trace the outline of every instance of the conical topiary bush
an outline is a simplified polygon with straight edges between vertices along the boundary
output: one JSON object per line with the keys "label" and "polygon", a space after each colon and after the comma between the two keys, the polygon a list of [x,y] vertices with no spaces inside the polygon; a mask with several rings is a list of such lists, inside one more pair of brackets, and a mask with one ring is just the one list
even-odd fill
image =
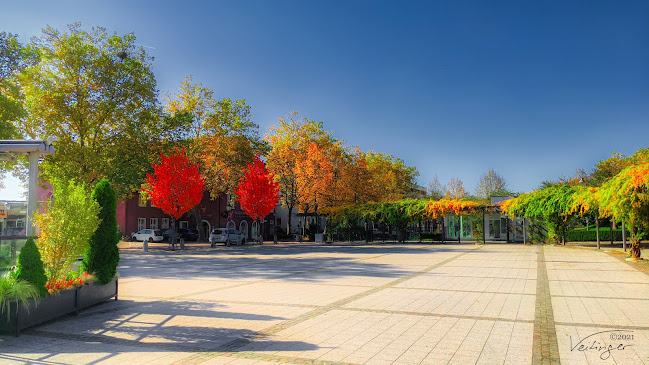
{"label": "conical topiary bush", "polygon": [[119,234],[116,217],[116,195],[108,180],[102,179],[95,188],[92,194],[92,198],[96,200],[101,208],[98,217],[101,221],[97,229],[91,238],[90,243],[85,255],[83,263],[85,268],[89,273],[94,274],[97,284],[107,284],[112,280],[116,273],[116,269],[119,262],[119,250],[117,245],[119,241]]}
{"label": "conical topiary bush", "polygon": [[44,269],[40,253],[32,237],[29,237],[26,242],[19,255],[17,261],[17,265],[16,276],[17,280],[23,280],[29,282],[36,288],[38,295],[42,297],[46,296],[48,292],[45,286],[47,282],[47,278]]}

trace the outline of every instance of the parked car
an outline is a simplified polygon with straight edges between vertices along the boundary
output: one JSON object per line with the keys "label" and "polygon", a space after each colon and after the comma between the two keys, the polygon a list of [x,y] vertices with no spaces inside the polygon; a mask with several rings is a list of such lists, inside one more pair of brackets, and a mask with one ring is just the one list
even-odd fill
{"label": "parked car", "polygon": [[163,240],[166,242],[168,242],[172,233],[172,229],[167,229],[163,231]]}
{"label": "parked car", "polygon": [[163,241],[164,238],[161,230],[153,229],[144,229],[132,234],[131,241],[142,241],[147,240],[150,242],[158,242]]}
{"label": "parked car", "polygon": [[[176,230],[177,237],[178,239],[182,238],[186,241],[194,241],[198,240],[198,232],[194,229],[193,229],[180,228]],[[163,232],[164,241],[168,242],[170,238],[172,231],[172,229],[168,229],[164,231]]]}
{"label": "parked car", "polygon": [[213,247],[218,243],[224,243],[227,247],[232,243],[239,245],[242,245],[246,243],[246,239],[244,235],[235,229],[220,228],[216,228],[211,231],[209,239],[212,247]]}
{"label": "parked car", "polygon": [[182,229],[178,229],[178,233],[179,233],[181,238],[185,239],[185,241],[197,241],[199,236],[198,231],[194,229],[192,229],[186,228],[188,229],[180,228]]}

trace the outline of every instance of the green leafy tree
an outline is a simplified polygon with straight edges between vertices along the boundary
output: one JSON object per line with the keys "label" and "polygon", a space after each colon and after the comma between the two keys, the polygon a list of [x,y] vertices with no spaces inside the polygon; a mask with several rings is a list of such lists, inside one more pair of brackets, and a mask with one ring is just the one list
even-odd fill
{"label": "green leafy tree", "polygon": [[548,229],[548,237],[556,242],[561,242],[565,243],[565,236],[569,220],[573,215],[574,195],[576,191],[575,186],[568,183],[544,183],[544,188],[526,194],[522,194],[516,198],[505,201],[501,206],[504,211],[513,216],[532,218],[542,218]]}
{"label": "green leafy tree", "polygon": [[24,117],[25,113],[22,101],[20,97],[19,85],[15,77],[19,72],[35,62],[37,56],[30,47],[23,46],[19,41],[18,36],[10,33],[0,32],[0,139],[13,139],[21,136],[13,123],[18,121]]}
{"label": "green leafy tree", "polygon": [[403,160],[388,154],[370,151],[363,154],[367,164],[367,168],[370,172],[370,177],[366,183],[366,188],[370,195],[370,201],[379,202],[394,201],[410,197],[416,185],[415,180],[419,174],[415,167],[408,167]]}
{"label": "green leafy tree", "polygon": [[29,237],[21,250],[17,260],[16,271],[17,280],[23,280],[32,284],[37,289],[38,293],[41,297],[46,296],[48,292],[45,286],[47,282],[47,278],[44,269],[40,254],[33,238]]}
{"label": "green leafy tree", "polygon": [[151,60],[142,47],[135,46],[135,36],[131,34],[122,35],[108,34],[104,28],[94,28],[90,31],[83,31],[79,24],[75,24],[65,33],[52,28],[44,28],[42,37],[35,40],[33,46],[40,56],[38,62],[22,70],[17,77],[27,114],[19,124],[21,132],[29,137],[43,139],[51,136],[58,137],[56,144],[57,153],[46,157],[41,166],[45,180],[77,180],[90,190],[103,178],[109,179],[120,200],[139,188],[157,152],[160,138],[160,112],[157,102],[156,84],[151,64]]}
{"label": "green leafy tree", "polygon": [[638,165],[633,165],[626,168],[602,185],[596,194],[601,215],[611,217],[617,220],[624,220],[626,225],[630,226],[630,236],[631,248],[630,255],[635,258],[640,258],[641,254],[640,244],[642,239],[649,233],[649,163]]}
{"label": "green leafy tree", "polygon": [[397,237],[399,242],[403,242],[407,237],[407,233],[406,229],[411,220],[411,218],[408,212],[408,208],[413,201],[408,199],[406,200],[381,203],[378,214],[382,222],[397,230]]}
{"label": "green leafy tree", "polygon": [[57,180],[52,180],[53,192],[53,199],[45,205],[45,213],[36,215],[34,220],[40,231],[40,236],[37,243],[48,279],[48,283],[65,279],[73,264],[78,258],[83,256],[87,248],[91,237],[99,225],[99,205],[91,196],[87,194],[84,187],[76,184],[72,181],[66,182],[61,182]]}
{"label": "green leafy tree", "polygon": [[119,241],[119,235],[116,217],[116,195],[108,180],[104,178],[95,188],[91,197],[98,203],[100,209],[98,217],[100,221],[99,225],[90,240],[90,244],[86,251],[83,263],[86,270],[95,276],[97,283],[102,284],[107,284],[112,280],[116,273],[116,269],[119,262],[119,250],[117,244]]}
{"label": "green leafy tree", "polygon": [[[35,63],[37,56],[32,47],[26,47],[19,42],[18,36],[10,33],[0,32],[0,139],[18,139],[22,137],[20,132],[16,126],[25,116],[25,112],[24,103],[21,97],[20,89],[20,85],[16,77],[23,69]],[[18,155],[13,159],[6,159],[0,160],[0,182],[6,174],[6,173],[13,170],[14,175],[24,181],[26,181],[26,174],[28,161],[26,157]]]}

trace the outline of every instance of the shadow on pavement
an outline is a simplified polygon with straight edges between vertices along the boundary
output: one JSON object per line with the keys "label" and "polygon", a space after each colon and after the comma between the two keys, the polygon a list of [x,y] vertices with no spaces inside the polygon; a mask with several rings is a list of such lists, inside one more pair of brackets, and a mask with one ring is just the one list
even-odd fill
{"label": "shadow on pavement", "polygon": [[[422,254],[447,253],[463,253],[476,246],[471,244],[451,247],[437,246],[424,247],[420,246],[334,246],[328,245],[252,247],[244,246],[236,249],[204,251],[184,251],[188,254],[174,254],[179,251],[161,252],[146,255],[130,254],[122,255],[118,271],[122,278],[137,277],[175,279],[207,278],[214,279],[243,279],[250,280],[287,278],[294,281],[296,273],[303,276],[298,279],[308,281],[318,281],[349,276],[392,277],[397,278],[414,272],[398,269],[388,264],[370,262],[372,256],[410,254],[415,258]],[[336,254],[346,254],[357,255],[350,257],[337,257]]]}
{"label": "shadow on pavement", "polygon": [[[228,312],[213,309],[223,307],[215,303],[175,302],[137,302],[126,300],[106,302],[95,306],[77,316],[67,316],[44,325],[25,330],[21,337],[0,337],[0,359],[14,360],[10,354],[43,353],[43,357],[37,358],[30,357],[30,361],[46,363],[52,352],[60,354],[105,353],[116,352],[98,361],[104,361],[118,353],[131,352],[190,352],[221,351],[236,352],[237,348],[263,336],[261,332],[244,328],[227,328],[228,323],[237,323],[242,327],[249,326],[254,322],[280,322],[288,318],[248,313]],[[281,350],[302,351],[318,349],[317,345],[296,341],[275,341],[264,339],[264,351],[277,351]],[[64,345],[52,347],[53,342],[64,341],[83,341],[83,346],[68,347]],[[48,346],[27,346],[26,341],[30,342],[36,340]],[[273,323],[262,323],[256,327],[270,327]]]}

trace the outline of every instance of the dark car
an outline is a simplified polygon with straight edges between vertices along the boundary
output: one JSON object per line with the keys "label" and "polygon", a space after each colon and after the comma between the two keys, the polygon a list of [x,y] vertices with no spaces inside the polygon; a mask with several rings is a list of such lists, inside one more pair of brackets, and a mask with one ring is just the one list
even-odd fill
{"label": "dark car", "polygon": [[179,229],[178,231],[180,235],[181,238],[185,239],[185,241],[197,241],[199,236],[197,230],[193,229]]}
{"label": "dark car", "polygon": [[[178,228],[176,232],[178,239],[182,238],[186,241],[194,241],[198,240],[198,232],[194,229]],[[172,231],[172,229],[168,229],[163,232],[164,241],[168,242]]]}

